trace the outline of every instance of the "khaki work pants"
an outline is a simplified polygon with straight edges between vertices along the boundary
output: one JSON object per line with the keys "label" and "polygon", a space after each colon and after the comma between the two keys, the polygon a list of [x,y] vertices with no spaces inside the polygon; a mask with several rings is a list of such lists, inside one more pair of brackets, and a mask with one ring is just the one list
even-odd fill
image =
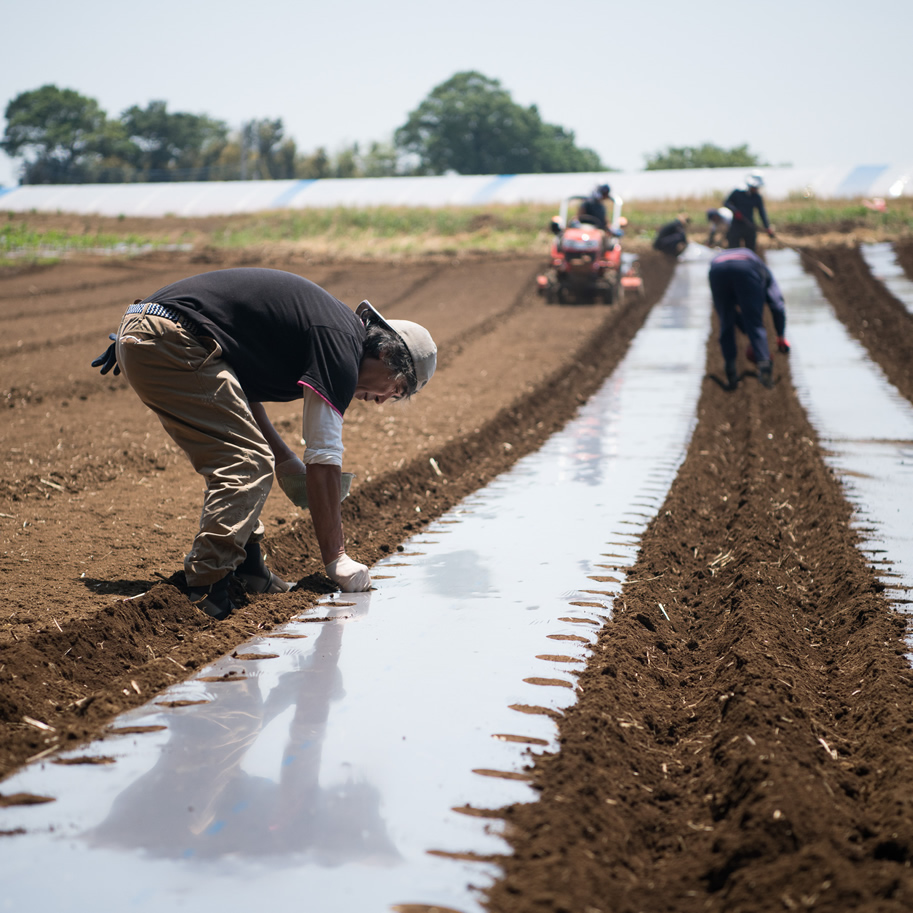
{"label": "khaki work pants", "polygon": [[139,313],[125,315],[117,335],[116,354],[121,371],[144,403],[158,416],[165,431],[184,450],[196,471],[207,481],[199,532],[184,563],[188,586],[208,586],[235,569],[245,558],[244,547],[249,540],[262,538],[263,530],[259,517],[273,481],[274,457],[253,415],[235,372],[221,356],[223,350],[213,338],[194,335],[168,318]]}

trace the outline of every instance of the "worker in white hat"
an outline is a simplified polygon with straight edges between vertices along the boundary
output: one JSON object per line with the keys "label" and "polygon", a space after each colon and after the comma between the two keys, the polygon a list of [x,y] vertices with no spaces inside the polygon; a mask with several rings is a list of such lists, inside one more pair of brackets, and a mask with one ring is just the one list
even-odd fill
{"label": "worker in white hat", "polygon": [[757,241],[757,229],[754,219],[754,211],[757,210],[760,219],[769,237],[774,238],[774,232],[770,225],[760,188],[764,186],[764,180],[761,172],[755,171],[747,176],[744,188],[737,188],[730,193],[723,205],[732,212],[732,220],[727,231],[727,247],[734,248],[743,246],[755,252]]}
{"label": "worker in white hat", "polygon": [[[407,320],[387,320],[366,300],[354,311],[308,279],[280,270],[248,268],[213,271],[174,282],[128,307],[113,344],[93,364],[104,372],[121,372],[207,482],[199,531],[183,564],[190,599],[217,620],[227,617],[238,606],[229,588],[234,580],[250,592],[283,592],[292,586],[267,569],[259,546],[264,532],[259,516],[275,476],[294,503],[309,507],[327,575],[345,592],[370,589],[369,569],[346,554],[340,506],[343,497],[342,448],[343,413],[353,399],[380,404],[409,397],[426,386],[436,367],[436,346],[426,328]],[[303,456],[299,458],[270,423],[262,403],[298,400],[303,400]]]}

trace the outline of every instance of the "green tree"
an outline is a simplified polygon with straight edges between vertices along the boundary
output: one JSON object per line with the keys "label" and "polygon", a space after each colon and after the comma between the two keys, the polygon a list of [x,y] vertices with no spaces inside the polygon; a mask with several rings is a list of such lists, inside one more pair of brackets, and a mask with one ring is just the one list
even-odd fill
{"label": "green tree", "polygon": [[499,82],[474,71],[458,73],[433,89],[394,134],[395,147],[401,152],[417,159],[416,174],[441,174],[451,171],[464,174],[533,173],[605,170],[596,152],[576,147],[573,133],[543,122],[535,105],[525,108],[515,103]]}
{"label": "green tree", "polygon": [[274,171],[273,176],[278,179],[292,179],[296,177],[296,166],[298,155],[296,142],[289,137],[282,140],[271,152]]}
{"label": "green tree", "polygon": [[227,142],[228,130],[226,123],[205,116],[179,112],[169,113],[165,101],[151,101],[144,110],[136,105],[123,112],[121,119],[125,130],[133,145],[131,162],[147,180],[208,179],[211,166],[218,160]]}
{"label": "green tree", "polygon": [[766,164],[755,154],[749,151],[747,143],[727,150],[708,142],[700,146],[688,147],[668,147],[664,150],[645,156],[645,170],[661,170],[702,168],[762,166]]}
{"label": "green tree", "polygon": [[321,179],[333,176],[332,167],[328,153],[324,147],[319,147],[314,153],[300,157],[296,165],[296,177],[303,179]]}
{"label": "green tree", "polygon": [[255,119],[244,124],[241,133],[241,140],[246,158],[243,178],[251,179],[286,179],[295,177],[295,161],[297,154],[297,147],[293,139],[285,137],[283,119]]}
{"label": "green tree", "polygon": [[[536,158],[531,169],[524,173],[558,172],[613,171],[617,169],[605,166],[596,152],[590,149],[576,146],[574,133],[557,126],[542,124],[534,147]],[[535,105],[531,110],[535,111]]]}
{"label": "green tree", "polygon": [[119,122],[109,120],[96,101],[70,89],[61,89],[50,83],[38,89],[21,93],[9,102],[5,111],[7,126],[0,146],[9,156],[24,158],[21,176],[24,183],[68,183],[92,180],[97,177],[98,165],[104,157],[116,162],[129,153],[129,144]]}
{"label": "green tree", "polygon": [[361,171],[364,177],[379,177],[394,176],[401,173],[400,166],[400,157],[394,145],[388,142],[382,143],[376,141],[371,143],[366,153],[361,154]]}
{"label": "green tree", "polygon": [[338,151],[334,157],[333,163],[331,167],[333,177],[340,178],[361,177],[361,171],[357,143],[347,147],[344,147]]}

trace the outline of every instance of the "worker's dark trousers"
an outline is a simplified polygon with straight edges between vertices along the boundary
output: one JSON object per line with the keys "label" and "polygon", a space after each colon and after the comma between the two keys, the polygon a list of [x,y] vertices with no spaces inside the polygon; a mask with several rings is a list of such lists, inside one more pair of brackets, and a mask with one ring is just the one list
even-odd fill
{"label": "worker's dark trousers", "polygon": [[766,332],[763,325],[763,310],[766,294],[761,277],[753,270],[748,262],[730,261],[710,266],[709,279],[714,307],[719,317],[720,325],[719,341],[724,359],[727,363],[735,361],[737,353],[736,328],[740,311],[742,324],[759,363],[770,362],[770,356]]}
{"label": "worker's dark trousers", "polygon": [[727,231],[727,245],[729,249],[744,247],[756,252],[757,231],[756,227],[753,223],[742,220],[733,219]]}
{"label": "worker's dark trousers", "polygon": [[[777,337],[785,337],[786,316],[785,309],[781,304],[768,300],[767,303],[769,307]],[[740,314],[737,312],[735,321],[737,329],[744,333],[748,333]]]}

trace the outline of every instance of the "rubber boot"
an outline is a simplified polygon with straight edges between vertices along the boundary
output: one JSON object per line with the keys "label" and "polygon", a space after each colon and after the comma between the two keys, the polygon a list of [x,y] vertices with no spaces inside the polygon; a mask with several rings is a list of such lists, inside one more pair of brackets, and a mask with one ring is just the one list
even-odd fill
{"label": "rubber boot", "polygon": [[772,388],[773,384],[772,373],[772,367],[770,362],[759,362],[758,366],[759,372],[759,380],[762,386],[768,389]]}
{"label": "rubber boot", "polygon": [[739,377],[735,361],[728,361],[725,365],[725,370],[727,381],[727,388],[730,390],[735,390],[738,384]]}
{"label": "rubber boot", "polygon": [[259,541],[249,541],[245,547],[246,557],[240,566],[235,570],[235,574],[247,591],[260,594],[286,592],[292,588],[292,584],[282,580],[267,568],[261,552]]}

